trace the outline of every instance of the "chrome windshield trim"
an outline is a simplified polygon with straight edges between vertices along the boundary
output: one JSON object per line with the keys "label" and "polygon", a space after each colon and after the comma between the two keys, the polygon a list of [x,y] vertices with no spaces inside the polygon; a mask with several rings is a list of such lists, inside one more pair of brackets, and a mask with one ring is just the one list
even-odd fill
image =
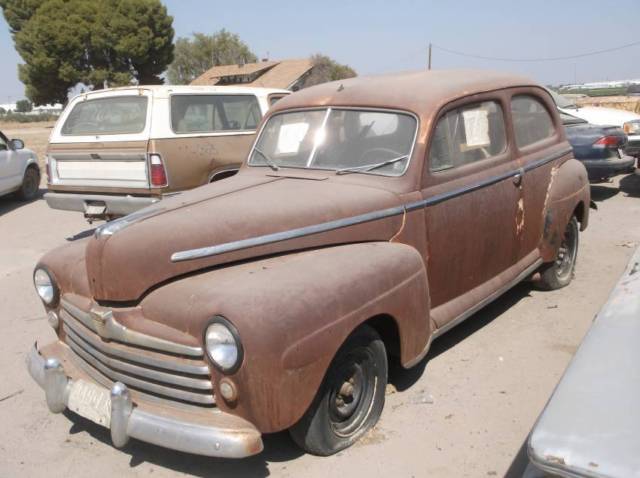
{"label": "chrome windshield trim", "polygon": [[266,245],[291,239],[315,234],[373,221],[397,215],[435,205],[450,199],[469,193],[531,170],[558,159],[573,151],[570,146],[533,162],[521,168],[517,168],[472,184],[420,200],[394,207],[309,226],[289,230],[206,247],[176,252],[171,255],[170,262],[179,262],[203,258],[248,248]]}
{"label": "chrome windshield trim", "polygon": [[61,301],[62,306],[69,314],[77,319],[81,322],[88,328],[104,339],[109,339],[121,342],[180,355],[186,355],[196,357],[203,357],[203,350],[199,347],[185,345],[172,342],[131,330],[117,322],[113,317],[112,311],[106,308],[96,306],[92,307],[91,312],[85,312],[67,300],[63,297]]}
{"label": "chrome windshield trim", "polygon": [[[310,111],[326,111],[329,113],[333,110],[339,110],[369,112],[377,112],[411,116],[415,121],[415,127],[410,149],[408,153],[408,160],[404,169],[401,174],[393,175],[385,175],[378,172],[361,172],[358,174],[367,174],[379,176],[387,178],[395,178],[402,177],[407,171],[411,163],[416,144],[421,122],[419,117],[411,111],[398,109],[377,107],[364,107],[344,106],[326,105],[324,106],[318,106],[302,108],[295,108],[279,111],[268,117],[262,124],[257,134],[256,138],[246,159],[246,165],[250,167],[269,167],[265,164],[253,164],[251,161],[254,151],[255,146],[259,143],[267,123],[274,117],[283,114]],[[336,169],[318,168],[299,166],[289,166],[277,165],[284,169],[290,168],[295,169],[309,170],[336,171]],[[324,127],[328,114],[323,119],[322,127]],[[311,161],[314,155],[310,155]],[[315,146],[313,151],[315,154]]]}

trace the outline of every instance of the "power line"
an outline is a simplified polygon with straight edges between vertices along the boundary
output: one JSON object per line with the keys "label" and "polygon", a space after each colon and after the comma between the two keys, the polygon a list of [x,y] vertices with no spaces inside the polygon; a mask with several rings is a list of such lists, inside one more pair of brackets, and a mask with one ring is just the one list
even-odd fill
{"label": "power line", "polygon": [[602,54],[620,50],[640,45],[640,41],[636,41],[631,43],[615,47],[599,50],[573,55],[555,57],[539,58],[531,58],[527,59],[523,58],[515,58],[495,57],[472,54],[450,49],[432,43],[432,47],[451,54],[472,58],[495,61],[512,62],[535,62],[560,61],[580,58]]}

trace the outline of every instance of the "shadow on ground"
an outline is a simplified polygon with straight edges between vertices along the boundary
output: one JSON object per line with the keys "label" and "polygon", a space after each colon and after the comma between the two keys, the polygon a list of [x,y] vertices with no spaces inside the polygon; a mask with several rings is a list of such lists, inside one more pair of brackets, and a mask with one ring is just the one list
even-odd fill
{"label": "shadow on ground", "polygon": [[602,184],[591,184],[591,200],[598,202],[604,201],[611,198],[619,193],[620,191],[618,188],[611,184],[600,183]]}
{"label": "shadow on ground", "polygon": [[628,196],[633,197],[640,198],[640,169],[634,174],[630,174],[624,177],[620,181],[620,190],[627,194]]}
{"label": "shadow on ground", "polygon": [[36,197],[29,201],[20,200],[15,194],[9,194],[4,196],[0,196],[0,216],[8,213],[23,206],[27,205],[34,201],[41,200],[43,196],[47,189],[40,188]]}
{"label": "shadow on ground", "polygon": [[391,363],[389,382],[393,384],[398,391],[404,391],[411,387],[421,378],[429,361],[450,349],[490,323],[524,298],[530,295],[533,286],[532,282],[522,282],[488,305],[437,339],[433,342],[427,355],[419,364],[408,370],[401,367],[399,363]]}
{"label": "shadow on ground", "polygon": [[[269,463],[289,461],[302,456],[303,452],[295,445],[287,432],[283,432],[263,436],[264,446],[263,452],[258,455],[238,460],[208,457],[170,450],[132,439],[120,452],[130,455],[129,467],[134,468],[145,462],[157,466],[178,472],[200,477],[266,477],[270,475]],[[109,430],[67,410],[63,413],[72,423],[70,431],[71,435],[84,432],[88,433],[95,439],[112,447]]]}

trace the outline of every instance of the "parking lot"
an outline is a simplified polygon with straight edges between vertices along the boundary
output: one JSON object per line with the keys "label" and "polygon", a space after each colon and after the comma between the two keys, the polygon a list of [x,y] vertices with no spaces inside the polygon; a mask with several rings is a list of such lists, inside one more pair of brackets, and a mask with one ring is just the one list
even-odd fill
{"label": "parking lot", "polygon": [[609,184],[592,186],[592,196],[599,208],[591,213],[590,227],[581,236],[576,277],[569,287],[553,292],[535,291],[528,283],[520,285],[434,343],[428,357],[412,371],[392,370],[383,414],[379,425],[354,447],[327,459],[301,454],[285,432],[267,437],[263,454],[240,461],[212,459],[175,452],[133,441],[123,451],[111,447],[108,431],[75,415],[50,415],[41,390],[30,378],[24,367],[25,353],[35,338],[42,344],[54,338],[30,280],[34,265],[43,252],[87,234],[91,230],[80,214],[50,210],[42,199],[26,204],[0,197],[0,323],[3,331],[0,352],[0,419],[4,435],[0,445],[0,476],[84,476],[149,476],[296,476],[323,477],[338,473],[353,476],[517,476],[523,463],[523,446],[528,433],[594,317],[640,242],[640,175],[626,175]]}

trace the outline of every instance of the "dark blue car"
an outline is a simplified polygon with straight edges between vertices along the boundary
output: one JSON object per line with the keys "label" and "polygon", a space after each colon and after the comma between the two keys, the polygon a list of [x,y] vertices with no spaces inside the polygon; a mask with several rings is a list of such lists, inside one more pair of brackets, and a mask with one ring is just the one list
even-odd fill
{"label": "dark blue car", "polygon": [[627,172],[632,172],[635,167],[635,158],[625,155],[623,150],[627,142],[627,137],[622,128],[614,126],[601,126],[591,124],[584,120],[560,111],[561,118],[565,127],[568,140],[572,146],[575,158],[583,162],[588,172],[589,181],[595,182],[604,181],[616,175]]}

